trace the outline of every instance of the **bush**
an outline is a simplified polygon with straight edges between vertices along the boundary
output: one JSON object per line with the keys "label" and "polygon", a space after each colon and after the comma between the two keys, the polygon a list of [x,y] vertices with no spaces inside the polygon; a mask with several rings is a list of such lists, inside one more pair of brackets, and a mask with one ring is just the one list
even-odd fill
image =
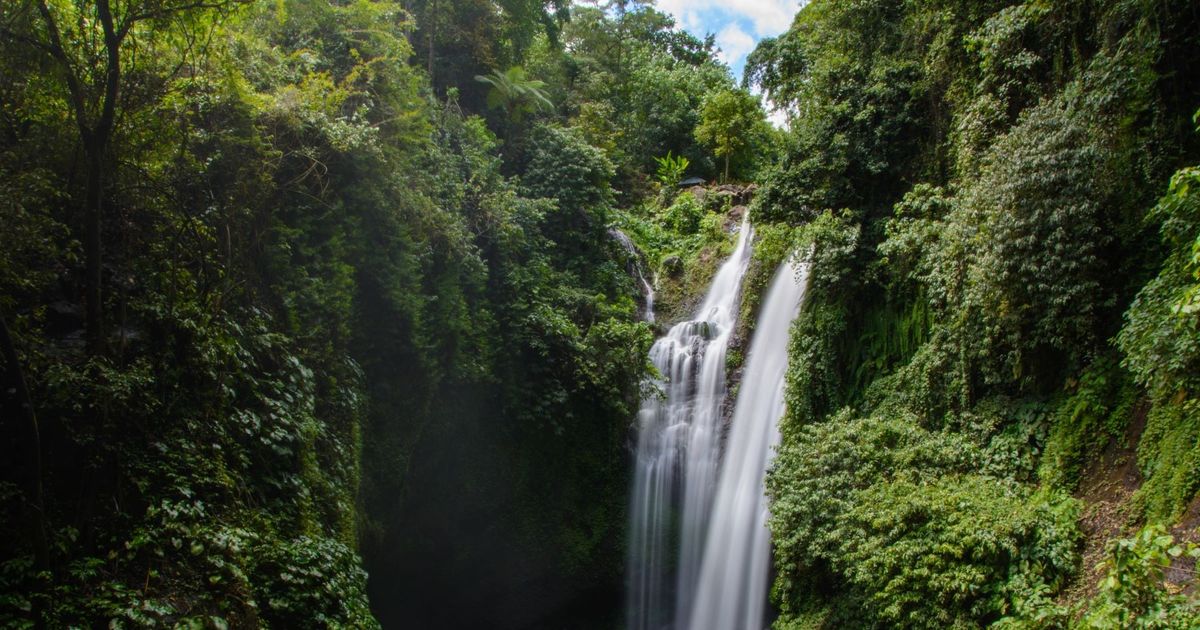
{"label": "bush", "polygon": [[678,194],[672,204],[661,212],[662,223],[670,229],[681,235],[691,235],[697,233],[700,227],[701,220],[706,215],[703,207],[689,191]]}
{"label": "bush", "polygon": [[263,618],[271,627],[286,628],[313,626],[332,628],[379,628],[370,612],[365,591],[366,575],[355,552],[341,543],[330,539],[301,536],[292,540],[268,541],[252,546],[252,564],[250,576]]}
{"label": "bush", "polygon": [[1165,588],[1165,572],[1174,559],[1186,553],[1194,558],[1200,557],[1200,550],[1193,544],[1186,547],[1177,544],[1162,526],[1147,526],[1132,538],[1113,541],[1108,547],[1107,574],[1100,584],[1100,591],[1088,604],[1088,613],[1081,620],[1080,627],[1089,630],[1161,629],[1194,628],[1200,625],[1200,606],[1195,600],[1172,593]]}
{"label": "bush", "polygon": [[977,310],[987,345],[979,350],[989,355],[984,371],[992,381],[1016,380],[1026,386],[1055,377],[1057,369],[1076,367],[1097,344],[1097,317],[1112,298],[1100,283],[1104,267],[1100,256],[1108,238],[1101,218],[1101,185],[1097,178],[1100,154],[1092,133],[1065,104],[1052,102],[1039,106],[992,147],[981,174],[964,196],[964,220],[977,225],[971,243],[978,256],[968,278],[968,299]]}
{"label": "bush", "polygon": [[828,621],[847,626],[922,627],[971,627],[996,618],[1011,605],[1015,580],[1045,583],[1054,588],[1074,566],[1077,510],[1073,501],[1061,495],[1033,495],[1019,484],[971,473],[985,454],[958,434],[931,432],[917,426],[912,417],[854,419],[845,410],[827,423],[807,426],[781,449],[768,481],[778,573],[775,589],[785,620],[800,613],[814,583],[823,583],[841,595]]}
{"label": "bush", "polygon": [[1084,465],[1088,459],[1103,451],[1110,441],[1122,439],[1139,392],[1126,373],[1112,358],[1100,358],[1085,370],[1069,395],[1064,396],[1054,413],[1052,426],[1046,441],[1039,473],[1041,481],[1055,488],[1070,492],[1076,489]]}
{"label": "bush", "polygon": [[1149,390],[1153,403],[1138,449],[1138,464],[1146,480],[1136,496],[1150,518],[1172,518],[1178,516],[1200,488],[1200,452],[1195,446],[1200,438],[1200,401],[1195,397],[1200,381],[1200,209],[1200,196],[1194,192],[1200,185],[1200,166],[1180,169],[1173,177],[1167,193],[1150,213],[1150,219],[1159,222],[1162,237],[1169,250],[1158,274],[1143,287],[1126,313],[1124,326],[1117,337],[1118,345],[1125,354],[1123,365],[1130,370],[1137,382]]}
{"label": "bush", "polygon": [[1063,494],[1046,500],[1017,485],[981,475],[947,475],[930,481],[907,479],[873,485],[861,494],[833,535],[840,541],[833,565],[862,596],[869,616],[889,627],[920,628],[973,627],[998,618],[1010,605],[1009,580],[1060,582],[1075,568],[1078,508]]}
{"label": "bush", "polygon": [[1180,170],[1172,178],[1168,192],[1151,212],[1150,219],[1161,223],[1161,235],[1170,252],[1158,275],[1145,285],[1125,314],[1125,324],[1118,337],[1118,344],[1126,356],[1124,363],[1139,382],[1161,398],[1174,395],[1175,390],[1185,388],[1195,390],[1200,383],[1200,194],[1195,193],[1200,186],[1200,166]]}

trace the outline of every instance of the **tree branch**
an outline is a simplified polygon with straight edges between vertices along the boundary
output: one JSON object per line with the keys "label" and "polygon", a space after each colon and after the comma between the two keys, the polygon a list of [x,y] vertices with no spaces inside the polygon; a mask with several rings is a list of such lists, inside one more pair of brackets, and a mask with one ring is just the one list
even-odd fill
{"label": "tree branch", "polygon": [[[97,120],[94,132],[98,144],[97,149],[102,152],[105,148],[115,117],[116,103],[119,97],[120,77],[120,47],[127,29],[123,28],[121,34],[116,30],[110,5],[110,0],[96,0],[96,12],[103,28],[106,53],[106,65],[104,91],[101,113]],[[126,24],[132,24],[131,20]]]}
{"label": "tree branch", "polygon": [[50,41],[45,47],[56,60],[63,65],[68,89],[75,112],[77,124],[82,137],[87,138],[91,133],[87,120],[87,111],[85,98],[80,81],[62,43],[62,38],[56,22],[47,5],[45,0],[37,0],[37,7],[46,27]]}

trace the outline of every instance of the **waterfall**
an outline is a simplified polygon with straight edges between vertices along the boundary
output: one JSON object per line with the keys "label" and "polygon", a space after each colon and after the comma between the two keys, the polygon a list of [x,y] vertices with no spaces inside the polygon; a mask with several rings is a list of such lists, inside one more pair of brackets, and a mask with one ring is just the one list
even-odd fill
{"label": "waterfall", "polygon": [[691,630],[759,630],[765,626],[764,613],[767,595],[770,554],[769,532],[766,526],[768,508],[764,488],[764,476],[779,438],[778,421],[783,413],[789,330],[801,304],[807,283],[808,265],[786,262],[776,271],[757,322],[731,424],[731,431],[708,526],[700,577],[689,616],[680,619],[679,627]]}
{"label": "waterfall", "polygon": [[636,275],[641,285],[644,305],[641,315],[643,320],[651,323],[655,322],[654,307],[655,294],[654,287],[646,278],[643,269],[644,256],[627,234],[618,228],[609,228],[608,235],[625,250],[632,262],[631,272]]}
{"label": "waterfall", "polygon": [[726,351],[736,322],[739,291],[749,260],[752,231],[747,214],[743,219],[734,252],[718,271],[704,301],[692,320],[677,324],[652,346],[650,358],[662,377],[656,384],[661,393],[645,399],[638,415],[638,443],[632,496],[626,617],[628,630],[655,630],[670,627],[678,593],[691,593],[698,578],[719,453],[720,416],[725,394]]}
{"label": "waterfall", "polygon": [[[655,296],[654,284],[648,282],[639,265],[638,270],[638,275],[644,289],[644,298],[645,304],[643,316],[644,320],[651,323],[655,322],[654,304]],[[657,275],[655,278],[655,285],[657,282]]]}
{"label": "waterfall", "polygon": [[630,630],[760,630],[765,624],[770,557],[764,478],[779,437],[778,422],[783,413],[789,330],[803,299],[809,266],[790,260],[779,266],[771,282],[756,324],[722,462],[721,455],[721,410],[725,396],[725,356],[736,320],[738,296],[749,261],[752,227],[745,217],[734,253],[722,266],[694,318],[673,327],[651,350],[651,359],[663,378],[657,384],[663,394],[646,399],[638,415],[638,445],[633,495],[626,627]]}

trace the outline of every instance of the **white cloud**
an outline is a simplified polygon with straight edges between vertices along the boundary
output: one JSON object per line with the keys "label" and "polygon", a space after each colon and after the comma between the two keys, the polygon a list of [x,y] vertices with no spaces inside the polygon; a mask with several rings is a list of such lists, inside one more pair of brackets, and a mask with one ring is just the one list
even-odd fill
{"label": "white cloud", "polygon": [[790,25],[793,17],[803,4],[803,0],[659,0],[656,7],[675,16],[681,25],[689,30],[700,29],[716,32],[722,17],[744,20],[758,37],[774,36],[786,30]]}
{"label": "white cloud", "polygon": [[695,10],[693,0],[658,0],[656,8],[675,17],[678,25],[686,30],[694,32],[704,32],[704,21],[700,12]]}
{"label": "white cloud", "polygon": [[721,50],[719,55],[722,61],[732,66],[751,52],[757,44],[757,40],[746,32],[736,23],[730,23],[716,35],[716,42]]}
{"label": "white cloud", "polygon": [[710,33],[716,34],[717,43],[722,51],[720,58],[739,74],[747,54],[752,51],[758,40],[780,34],[788,29],[794,16],[807,0],[658,0],[656,5],[658,9],[673,16],[680,27],[701,38]]}
{"label": "white cloud", "polygon": [[781,109],[770,110],[767,116],[768,122],[778,129],[786,129],[790,127],[788,114],[785,110]]}

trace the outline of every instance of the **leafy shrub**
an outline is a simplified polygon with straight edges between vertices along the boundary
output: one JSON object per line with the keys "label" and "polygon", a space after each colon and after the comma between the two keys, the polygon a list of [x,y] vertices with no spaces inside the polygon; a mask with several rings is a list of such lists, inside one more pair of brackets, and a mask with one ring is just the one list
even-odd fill
{"label": "leafy shrub", "polygon": [[273,627],[284,628],[309,626],[371,628],[379,627],[368,607],[365,589],[366,577],[357,554],[342,543],[324,538],[302,536],[292,540],[264,541],[251,546],[251,565],[249,574],[264,620]]}
{"label": "leafy shrub", "polygon": [[1165,572],[1174,559],[1186,554],[1194,558],[1200,558],[1200,549],[1193,544],[1178,546],[1161,525],[1151,525],[1144,528],[1131,538],[1112,541],[1108,547],[1107,574],[1100,583],[1100,591],[1087,605],[1088,612],[1081,620],[1078,627],[1088,630],[1161,630],[1197,627],[1200,623],[1200,604],[1185,595],[1171,593],[1164,585]]}
{"label": "leafy shrub", "polygon": [[971,473],[985,454],[960,435],[922,430],[911,417],[853,419],[845,410],[826,423],[806,426],[781,449],[768,481],[778,572],[776,587],[785,618],[799,612],[805,589],[821,578],[842,594],[830,620],[842,625],[931,628],[974,626],[997,617],[1010,603],[1013,580],[1039,581],[1054,586],[1075,566],[1075,503],[1059,495],[1034,496],[1019,484]]}
{"label": "leafy shrub", "polygon": [[1046,440],[1039,476],[1044,484],[1074,492],[1086,461],[1104,449],[1110,441],[1122,439],[1138,393],[1125,371],[1111,358],[1103,357],[1093,362],[1074,385],[1074,391],[1064,397],[1054,414],[1052,427]]}
{"label": "leafy shrub", "polygon": [[1102,183],[1097,180],[1099,154],[1090,131],[1065,104],[1050,102],[1034,109],[992,147],[979,178],[965,194],[963,211],[979,219],[971,245],[979,250],[968,280],[969,301],[977,307],[989,359],[984,365],[991,380],[1016,380],[1027,385],[1040,376],[1051,377],[1055,370],[1075,366],[1095,346],[1097,319],[1110,298],[1101,283],[1102,251],[1108,239],[1101,216]]}
{"label": "leafy shrub", "polygon": [[1172,396],[1178,388],[1195,389],[1200,382],[1200,311],[1196,307],[1200,289],[1200,191],[1200,166],[1180,170],[1173,176],[1167,193],[1151,212],[1150,219],[1160,223],[1162,238],[1170,251],[1158,275],[1144,286],[1125,314],[1125,324],[1118,337],[1119,346],[1126,355],[1124,362],[1137,380],[1159,398]]}
{"label": "leafy shrub", "polygon": [[654,158],[658,166],[656,174],[660,185],[666,188],[672,188],[679,184],[683,179],[690,164],[690,160],[683,156],[674,156],[670,150],[666,156]]}
{"label": "leafy shrub", "polygon": [[1178,518],[1200,489],[1200,404],[1200,400],[1192,398],[1178,401],[1165,401],[1154,405],[1148,414],[1146,425],[1137,449],[1137,460],[1144,479],[1135,496],[1149,518],[1167,520]]}
{"label": "leafy shrub", "polygon": [[1078,510],[1070,499],[1060,495],[1047,502],[1019,486],[977,475],[952,475],[929,481],[904,479],[868,488],[833,535],[841,542],[833,565],[864,598],[870,614],[889,627],[922,628],[972,627],[996,618],[1011,604],[1007,581],[1019,578],[1058,584],[1075,568]]}
{"label": "leafy shrub", "polygon": [[693,235],[699,230],[701,220],[705,215],[704,208],[689,191],[678,194],[671,205],[662,211],[661,218],[666,227],[681,235]]}
{"label": "leafy shrub", "polygon": [[885,223],[885,240],[878,245],[879,262],[887,274],[894,293],[917,288],[935,312],[943,316],[960,299],[961,285],[956,269],[964,258],[963,228],[948,220],[955,207],[955,199],[942,188],[919,183],[894,206],[893,215]]}
{"label": "leafy shrub", "polygon": [[1195,446],[1200,437],[1200,401],[1195,397],[1200,381],[1200,313],[1196,306],[1200,288],[1200,197],[1195,191],[1200,184],[1200,167],[1180,169],[1172,178],[1167,193],[1150,213],[1150,219],[1160,223],[1162,237],[1169,252],[1158,274],[1143,287],[1125,314],[1125,323],[1116,340],[1125,355],[1123,364],[1150,393],[1153,404],[1138,449],[1138,464],[1146,480],[1136,495],[1149,517],[1170,518],[1177,516],[1200,488],[1200,455]]}

